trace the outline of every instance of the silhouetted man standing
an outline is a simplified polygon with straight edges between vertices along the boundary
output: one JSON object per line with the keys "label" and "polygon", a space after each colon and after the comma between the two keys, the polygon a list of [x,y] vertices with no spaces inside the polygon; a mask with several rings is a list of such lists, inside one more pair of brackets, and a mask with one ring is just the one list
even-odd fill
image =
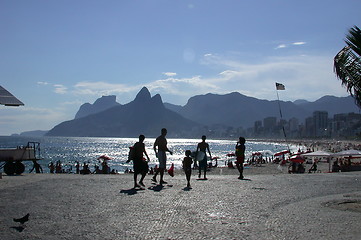
{"label": "silhouetted man standing", "polygon": [[160,184],[164,184],[168,183],[163,180],[164,172],[165,168],[166,170],[166,161],[167,157],[166,156],[166,152],[169,152],[172,156],[173,152],[168,149],[167,146],[167,141],[165,137],[167,134],[167,129],[163,128],[161,131],[161,135],[160,136],[156,138],[153,148],[157,157],[159,162],[159,166],[152,179],[152,181],[157,182],[156,177],[158,174],[159,172],[160,174]]}

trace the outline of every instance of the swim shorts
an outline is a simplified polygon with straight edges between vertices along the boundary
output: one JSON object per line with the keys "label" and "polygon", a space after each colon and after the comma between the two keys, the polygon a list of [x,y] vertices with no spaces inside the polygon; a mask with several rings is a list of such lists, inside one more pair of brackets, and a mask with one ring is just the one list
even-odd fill
{"label": "swim shorts", "polygon": [[157,156],[157,157],[159,161],[159,168],[161,168],[165,169],[166,167],[166,152],[164,151],[158,151]]}

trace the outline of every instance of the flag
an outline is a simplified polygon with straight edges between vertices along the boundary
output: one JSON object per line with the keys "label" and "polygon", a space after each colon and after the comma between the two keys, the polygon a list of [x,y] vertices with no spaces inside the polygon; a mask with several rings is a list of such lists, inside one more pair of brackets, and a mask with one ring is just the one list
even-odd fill
{"label": "flag", "polygon": [[276,90],[285,90],[285,86],[283,84],[279,83],[276,82]]}

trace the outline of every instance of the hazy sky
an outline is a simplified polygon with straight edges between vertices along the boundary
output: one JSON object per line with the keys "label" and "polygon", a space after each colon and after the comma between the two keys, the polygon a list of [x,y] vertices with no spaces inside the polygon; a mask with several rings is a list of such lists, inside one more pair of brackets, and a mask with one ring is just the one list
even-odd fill
{"label": "hazy sky", "polygon": [[15,108],[0,106],[0,136],[35,129],[47,130],[63,121],[73,119],[81,104],[94,101],[103,95],[116,95],[121,105],[130,102],[144,85],[148,88],[152,95],[159,93],[164,101],[185,106],[190,96],[208,93],[224,94],[236,91],[255,98],[276,100],[275,82],[284,83],[286,91],[279,92],[281,100],[307,99],[312,102],[325,95],[348,96],[333,72],[333,57],[345,46],[344,39],[349,29],[355,25],[361,27],[361,0],[355,0],[164,0],[0,0],[0,84],[26,104],[22,107]]}

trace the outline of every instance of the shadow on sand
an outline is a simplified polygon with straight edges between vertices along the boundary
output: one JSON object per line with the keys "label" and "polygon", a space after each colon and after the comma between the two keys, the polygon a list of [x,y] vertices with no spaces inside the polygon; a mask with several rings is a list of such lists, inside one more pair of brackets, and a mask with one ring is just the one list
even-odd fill
{"label": "shadow on sand", "polygon": [[[156,192],[159,192],[165,189],[164,185],[160,184],[156,185],[155,185],[148,188],[150,190],[152,190]],[[165,185],[168,187],[173,187],[173,185]]]}
{"label": "shadow on sand", "polygon": [[198,178],[195,180],[200,181],[207,181],[209,179],[205,178]]}
{"label": "shadow on sand", "polygon": [[146,189],[142,189],[130,188],[132,189],[121,190],[120,193],[129,195],[133,195],[137,194],[138,191],[142,191]]}
{"label": "shadow on sand", "polygon": [[244,179],[240,179],[238,180],[245,181],[251,181],[253,180],[246,178],[242,178]]}
{"label": "shadow on sand", "polygon": [[193,188],[190,187],[186,187],[181,190],[185,191],[189,191]]}
{"label": "shadow on sand", "polygon": [[19,232],[21,232],[26,228],[23,226],[12,226],[14,227],[9,227],[13,229],[14,229]]}

